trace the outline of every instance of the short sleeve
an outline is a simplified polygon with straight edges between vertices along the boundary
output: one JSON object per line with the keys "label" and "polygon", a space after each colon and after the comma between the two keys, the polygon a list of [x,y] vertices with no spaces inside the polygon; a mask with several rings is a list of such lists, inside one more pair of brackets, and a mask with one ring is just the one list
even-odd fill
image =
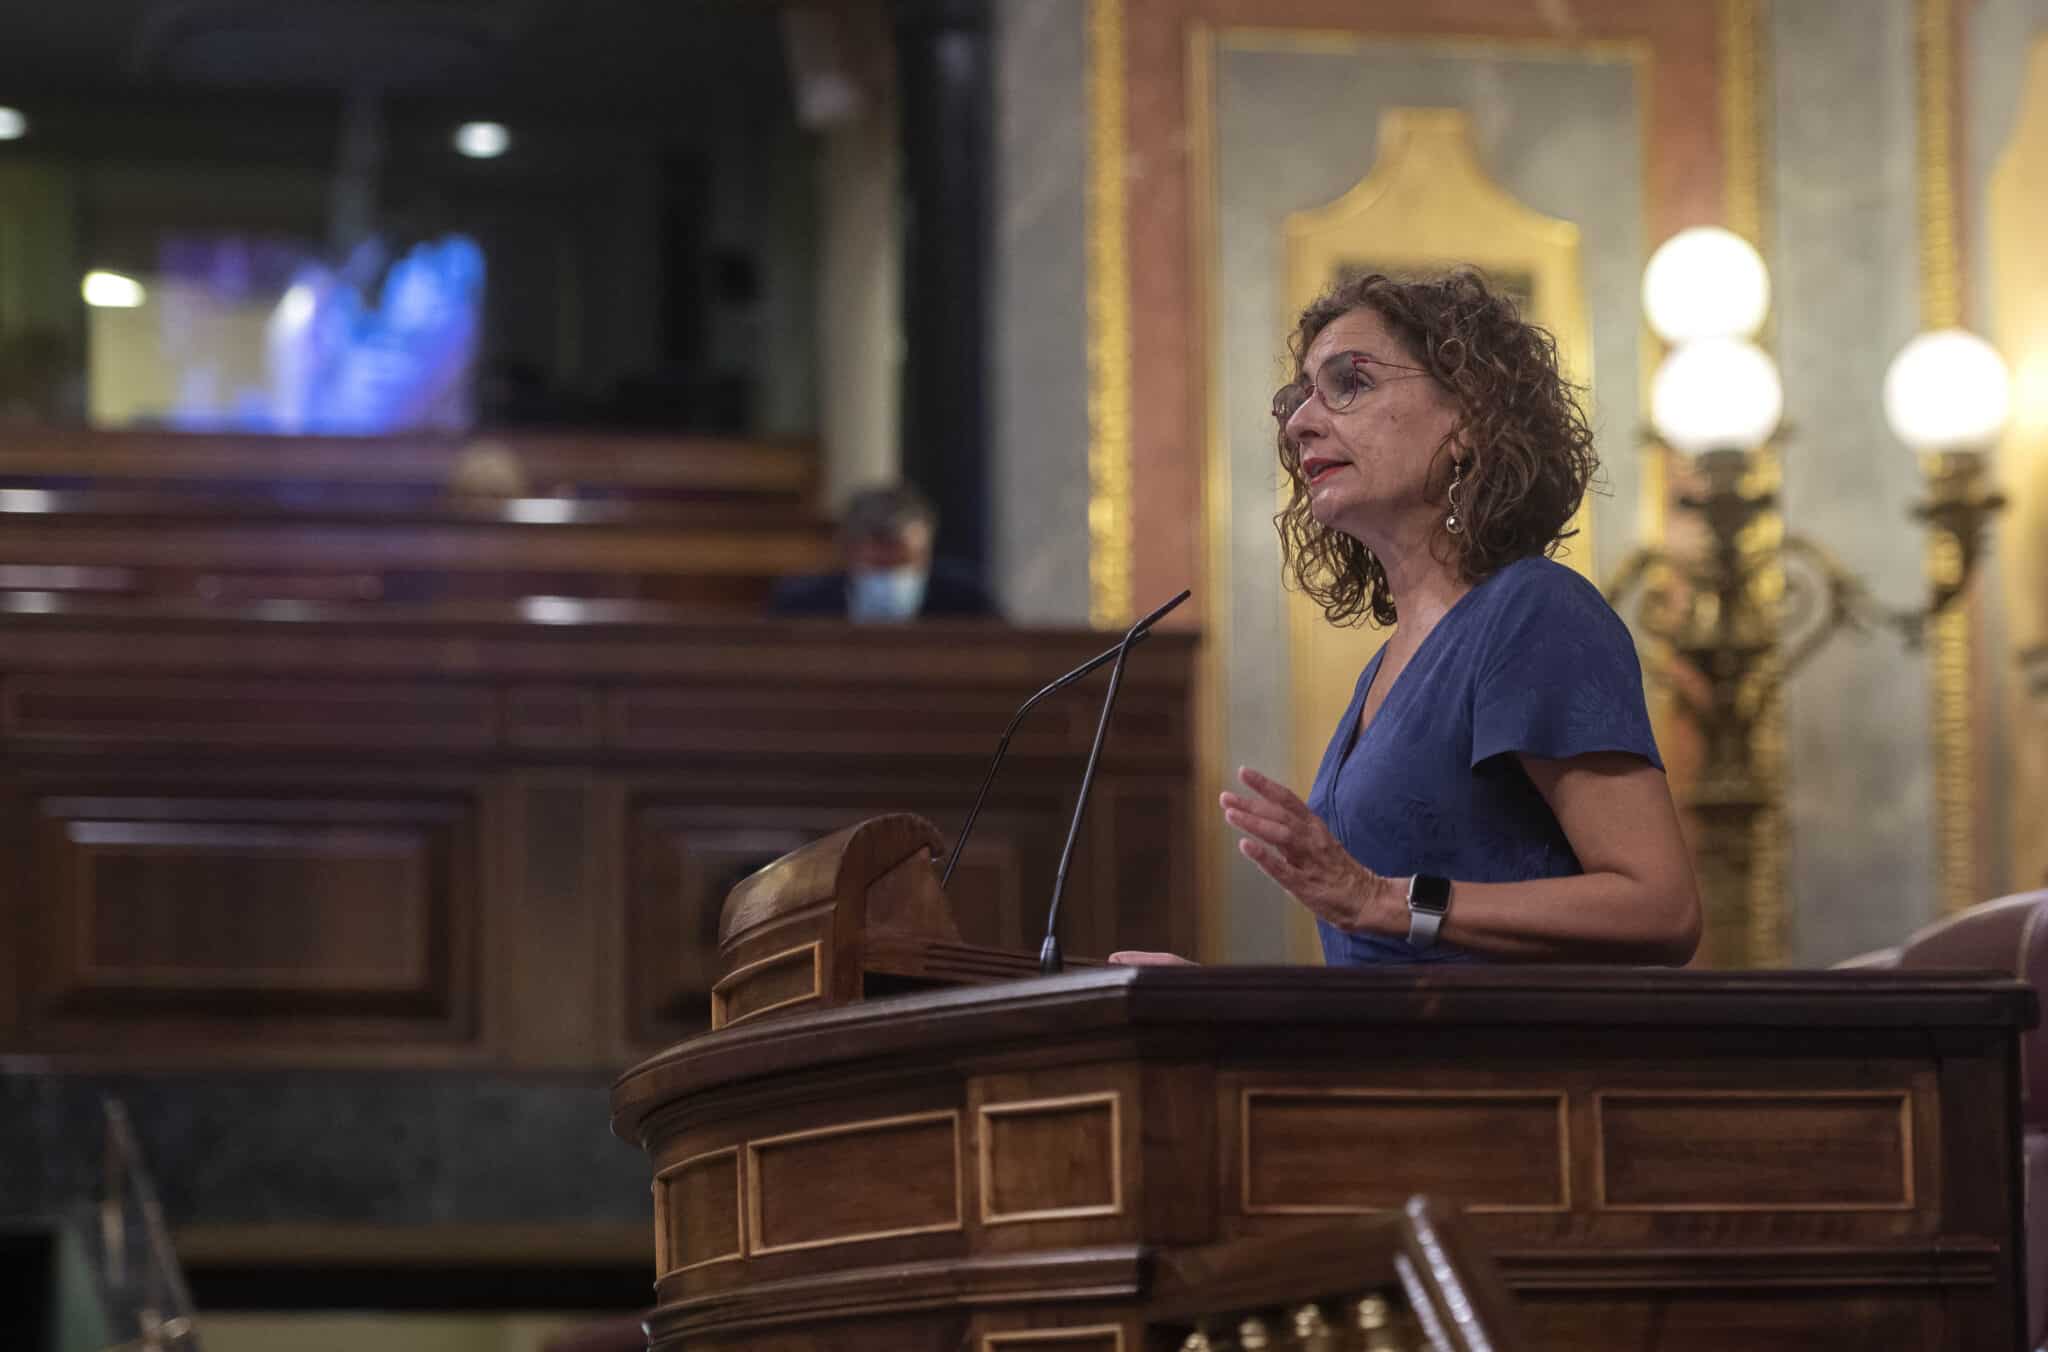
{"label": "short sleeve", "polygon": [[1662,770],[1644,696],[1640,664],[1630,632],[1594,586],[1568,569],[1545,560],[1516,579],[1521,585],[1506,590],[1478,667],[1473,698],[1471,766],[1509,752],[1556,760],[1597,752],[1633,753]]}

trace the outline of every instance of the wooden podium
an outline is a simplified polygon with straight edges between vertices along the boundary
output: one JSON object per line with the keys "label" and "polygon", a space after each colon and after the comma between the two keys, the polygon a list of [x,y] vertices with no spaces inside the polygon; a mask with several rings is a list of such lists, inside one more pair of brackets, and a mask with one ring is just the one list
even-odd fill
{"label": "wooden podium", "polygon": [[1426,1194],[1457,1204],[1514,1292],[1526,1343],[1555,1349],[2019,1348],[2022,1341],[2017,1039],[2038,1017],[2033,990],[2006,977],[1892,972],[1680,972],[1610,968],[1099,968],[1039,979],[1028,956],[960,952],[930,868],[939,839],[912,819],[880,818],[801,851],[735,889],[724,918],[718,1028],[636,1066],[613,1089],[613,1129],[651,1156],[658,1237],[654,1349],[1128,1349],[1144,1348],[1154,1262],[1200,1245],[1298,1231]]}

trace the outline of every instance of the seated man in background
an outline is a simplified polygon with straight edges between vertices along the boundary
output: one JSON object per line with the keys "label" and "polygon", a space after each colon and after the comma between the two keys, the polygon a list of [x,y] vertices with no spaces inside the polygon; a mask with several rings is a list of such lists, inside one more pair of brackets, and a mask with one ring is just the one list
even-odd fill
{"label": "seated man in background", "polygon": [[980,582],[967,572],[931,557],[937,516],[928,499],[907,484],[862,489],[848,501],[838,534],[844,566],[841,571],[786,579],[776,589],[770,607],[779,615],[840,616],[855,622],[901,622],[923,617],[993,616],[997,610]]}

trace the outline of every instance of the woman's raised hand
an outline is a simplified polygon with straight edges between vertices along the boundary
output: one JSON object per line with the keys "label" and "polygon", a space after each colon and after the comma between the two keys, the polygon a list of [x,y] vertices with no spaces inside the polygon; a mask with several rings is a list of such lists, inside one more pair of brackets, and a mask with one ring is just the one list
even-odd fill
{"label": "woman's raised hand", "polygon": [[1343,930],[1356,932],[1388,928],[1371,923],[1376,916],[1388,917],[1388,925],[1403,907],[1391,882],[1365,868],[1337,840],[1324,822],[1288,787],[1248,767],[1239,769],[1239,778],[1254,796],[1225,791],[1218,798],[1226,821],[1245,835],[1237,842],[1241,853],[1318,917]]}

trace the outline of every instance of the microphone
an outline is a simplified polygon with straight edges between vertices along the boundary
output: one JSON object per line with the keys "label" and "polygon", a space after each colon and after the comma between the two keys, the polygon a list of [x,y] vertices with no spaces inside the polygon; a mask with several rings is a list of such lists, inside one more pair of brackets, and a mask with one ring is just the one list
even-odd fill
{"label": "microphone", "polygon": [[1040,974],[1057,975],[1063,968],[1063,961],[1056,933],[1058,910],[1076,843],[1129,650],[1160,619],[1188,598],[1192,591],[1184,589],[1178,595],[1135,623],[1115,650],[1115,660],[1094,739],[1082,778],[1068,835],[1058,868],[1049,909],[1045,935],[1040,952]]}
{"label": "microphone", "polygon": [[1119,644],[1099,654],[1045,686],[1024,702],[1003,732],[996,751],[949,855],[940,879],[941,890],[948,883],[985,801],[987,794],[1013,735],[1027,713],[1045,698],[1079,681],[1105,664],[1117,659],[1135,643],[1148,636],[1151,625],[1186,598],[1189,593],[1184,591],[1180,596],[1136,623]]}

